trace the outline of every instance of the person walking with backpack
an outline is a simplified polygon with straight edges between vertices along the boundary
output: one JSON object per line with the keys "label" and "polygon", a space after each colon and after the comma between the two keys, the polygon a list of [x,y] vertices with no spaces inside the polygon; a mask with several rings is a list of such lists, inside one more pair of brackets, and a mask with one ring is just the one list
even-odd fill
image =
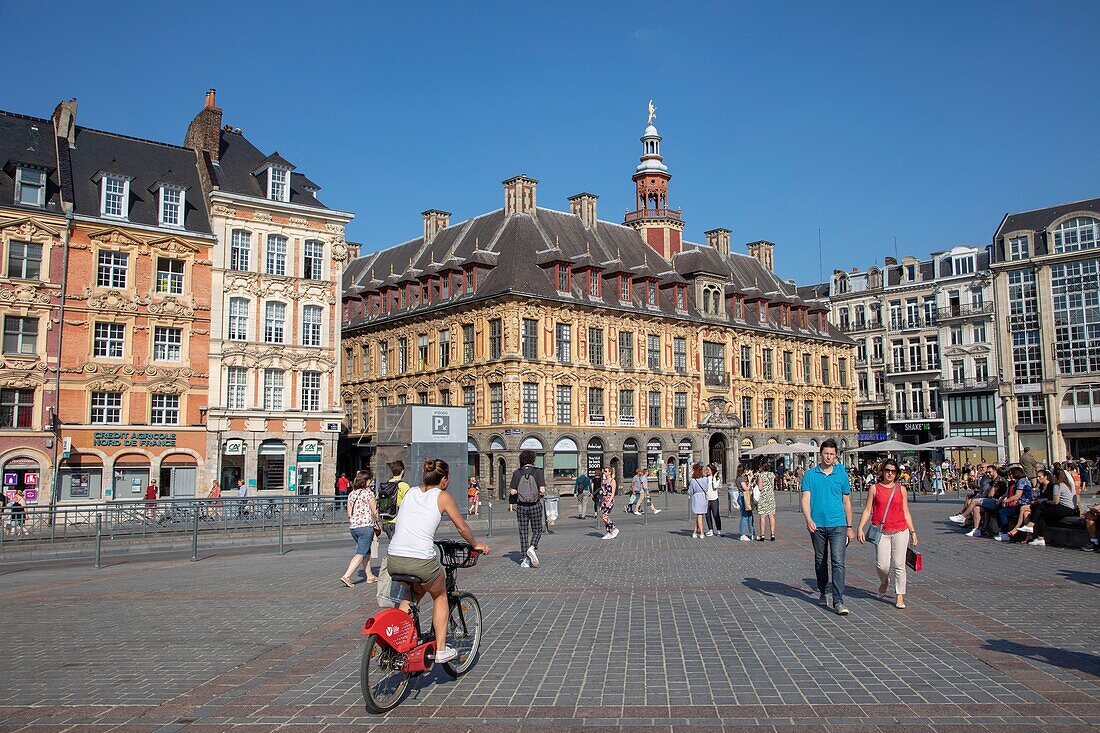
{"label": "person walking with backpack", "polygon": [[390,479],[380,484],[376,492],[376,503],[383,530],[388,536],[392,538],[395,526],[395,519],[402,499],[411,486],[404,480],[405,466],[402,460],[396,460],[386,464],[391,474]]}
{"label": "person walking with backpack", "polygon": [[534,465],[536,456],[533,451],[521,451],[520,458],[521,467],[514,472],[511,478],[509,492],[516,500],[516,509],[521,549],[525,556],[520,566],[526,568],[539,568],[539,560],[537,554],[538,544],[543,532],[544,509],[542,500],[546,491],[544,470]]}
{"label": "person walking with backpack", "polygon": [[592,498],[593,489],[590,477],[585,473],[579,473],[574,486],[574,492],[578,505],[578,519],[586,519],[588,504]]}
{"label": "person walking with backpack", "polygon": [[618,536],[619,531],[615,526],[611,517],[614,506],[614,500],[617,489],[617,484],[610,468],[604,467],[601,478],[600,489],[597,500],[600,515],[605,527],[605,534],[601,539],[613,539]]}

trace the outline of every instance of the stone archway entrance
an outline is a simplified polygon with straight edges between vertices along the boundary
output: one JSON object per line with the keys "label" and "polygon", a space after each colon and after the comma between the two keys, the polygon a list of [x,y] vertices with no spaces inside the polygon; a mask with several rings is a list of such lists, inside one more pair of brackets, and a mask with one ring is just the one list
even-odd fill
{"label": "stone archway entrance", "polygon": [[724,481],[729,475],[727,461],[728,442],[724,434],[720,433],[715,433],[710,436],[709,443],[708,462],[719,466]]}

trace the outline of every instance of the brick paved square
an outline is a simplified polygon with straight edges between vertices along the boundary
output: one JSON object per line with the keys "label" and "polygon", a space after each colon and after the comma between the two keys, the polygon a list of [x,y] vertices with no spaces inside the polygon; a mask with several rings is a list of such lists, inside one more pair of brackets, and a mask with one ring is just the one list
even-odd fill
{"label": "brick paved square", "polygon": [[282,557],[268,551],[204,556],[201,562],[129,559],[97,571],[87,563],[0,567],[0,585],[11,634],[0,664],[0,718],[10,730],[284,730],[434,730],[680,730],[727,730],[759,725],[837,730],[896,729],[947,730],[1007,724],[1079,730],[1097,725],[1100,696],[1100,657],[1092,646],[1100,565],[1095,554],[969,539],[944,519],[954,504],[914,503],[926,571],[910,575],[909,608],[902,612],[878,597],[870,549],[853,545],[848,552],[848,602],[853,614],[843,619],[816,605],[811,550],[798,516],[781,495],[777,543],[741,543],[729,537],[692,540],[681,500],[648,524],[624,515],[617,541],[602,541],[591,523],[568,519],[540,544],[541,569],[520,568],[514,531],[495,532],[493,554],[459,577],[462,587],[477,594],[485,614],[485,638],[477,668],[457,682],[435,672],[416,682],[408,699],[388,717],[370,716],[363,709],[358,680],[362,622],[375,608],[372,585],[346,589],[336,581],[352,548],[343,542],[297,547]]}

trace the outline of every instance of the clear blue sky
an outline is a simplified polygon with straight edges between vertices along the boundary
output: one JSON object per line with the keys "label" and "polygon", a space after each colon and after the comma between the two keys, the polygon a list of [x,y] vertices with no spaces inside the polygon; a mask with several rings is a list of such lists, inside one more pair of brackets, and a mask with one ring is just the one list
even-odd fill
{"label": "clear blue sky", "polygon": [[566,196],[582,191],[598,193],[601,218],[618,221],[633,202],[630,175],[638,159],[647,100],[654,98],[671,181],[670,204],[683,209],[689,240],[702,242],[705,229],[728,226],[738,247],[757,238],[775,241],[779,274],[809,283],[818,277],[817,230],[823,231],[825,275],[835,267],[868,266],[894,250],[921,255],[961,243],[987,244],[1003,213],[1100,195],[1096,140],[1100,110],[1100,2],[749,3],[309,3],[214,3],[0,3],[9,70],[0,92],[0,108],[47,117],[59,99],[77,96],[81,125],[180,143],[207,87],[216,87],[225,118],[266,151],[277,150],[323,187],[319,197],[332,207],[358,212],[348,236],[374,250],[409,238],[421,231],[420,210],[443,207],[459,220],[502,206],[501,180],[522,172],[539,179],[539,204],[567,210]]}

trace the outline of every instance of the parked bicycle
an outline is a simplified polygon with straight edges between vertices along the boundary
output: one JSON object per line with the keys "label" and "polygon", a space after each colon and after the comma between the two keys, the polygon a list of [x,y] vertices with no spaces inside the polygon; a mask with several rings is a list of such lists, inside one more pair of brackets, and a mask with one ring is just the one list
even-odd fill
{"label": "parked bicycle", "polygon": [[[436,652],[434,633],[429,618],[428,629],[421,629],[417,599],[413,598],[408,613],[397,608],[382,609],[366,621],[362,633],[367,636],[361,664],[361,687],[367,709],[375,713],[384,713],[398,706],[407,695],[412,677],[418,677],[431,670]],[[456,658],[442,664],[443,670],[452,677],[457,678],[470,671],[477,661],[483,626],[480,604],[472,593],[459,591],[455,577],[457,569],[474,567],[480,552],[466,542],[442,540],[434,543],[440,550],[440,561],[445,573],[448,609],[447,643],[458,652]],[[421,577],[393,573],[391,581],[403,586],[410,595],[413,585],[421,583]]]}

